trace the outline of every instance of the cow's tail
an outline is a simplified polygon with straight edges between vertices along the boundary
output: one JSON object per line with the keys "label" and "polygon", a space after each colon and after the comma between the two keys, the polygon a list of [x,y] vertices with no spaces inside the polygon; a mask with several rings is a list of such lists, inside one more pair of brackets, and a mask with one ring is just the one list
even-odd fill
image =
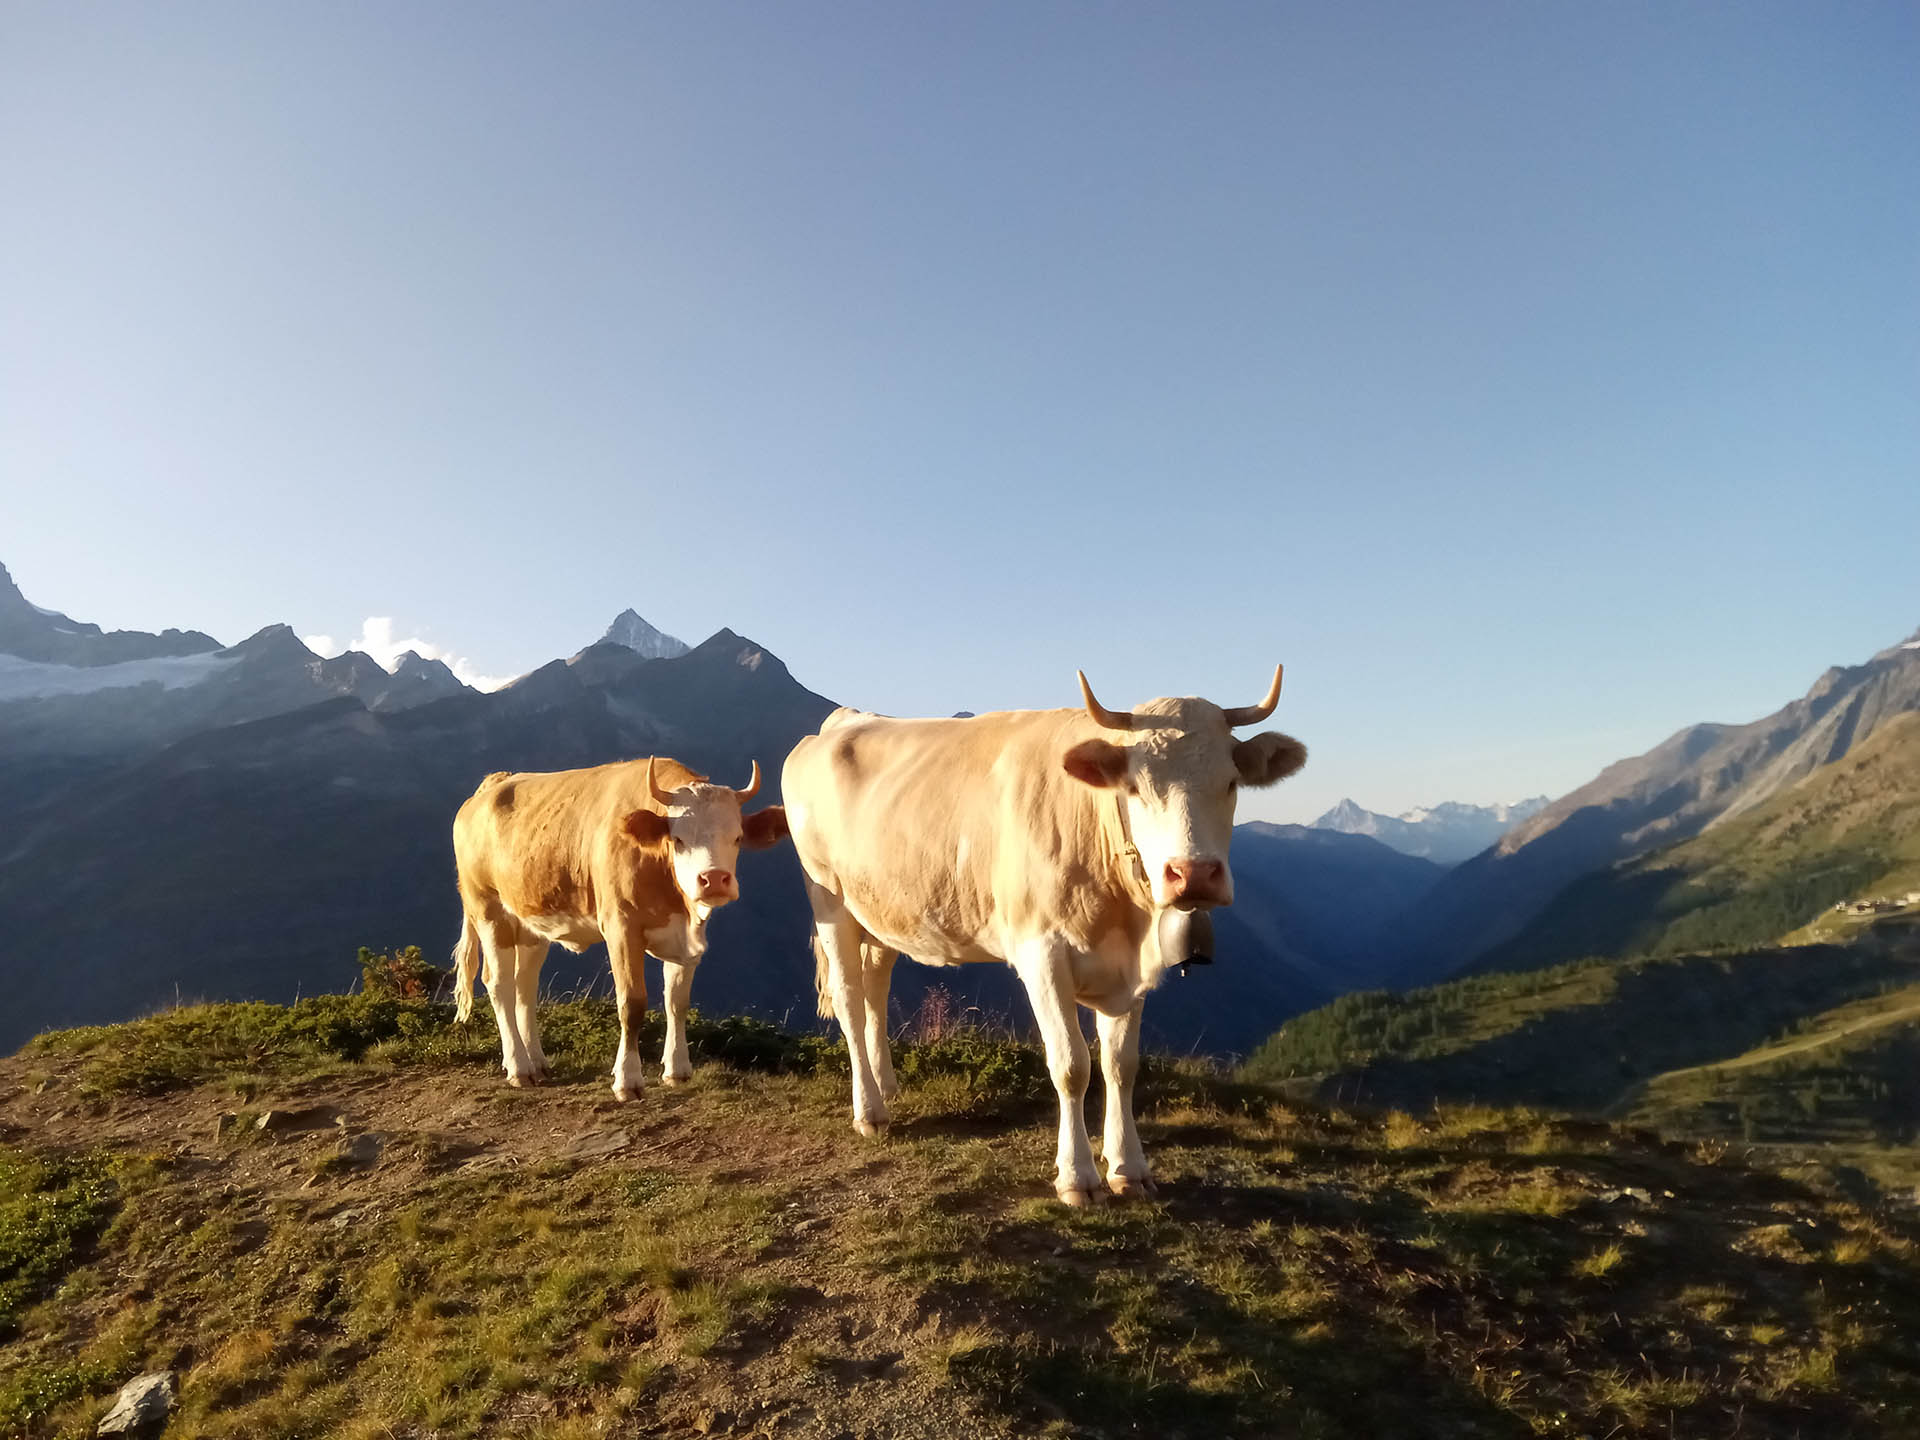
{"label": "cow's tail", "polygon": [[821,1018],[831,1020],[836,1018],[832,998],[832,985],[828,955],[823,942],[816,932],[812,942],[816,963],[815,980],[817,1013]]}
{"label": "cow's tail", "polygon": [[457,1019],[464,1024],[470,1019],[476,977],[480,967],[481,953],[480,935],[474,922],[469,916],[464,918],[462,935],[453,952],[455,971],[455,998]]}

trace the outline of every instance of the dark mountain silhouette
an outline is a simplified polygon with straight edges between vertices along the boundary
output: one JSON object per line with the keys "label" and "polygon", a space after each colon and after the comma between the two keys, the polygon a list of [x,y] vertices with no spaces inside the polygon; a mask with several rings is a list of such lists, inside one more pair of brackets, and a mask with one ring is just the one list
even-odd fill
{"label": "dark mountain silhouette", "polygon": [[[286,626],[271,626],[233,648],[199,651],[179,670],[128,672],[134,684],[0,698],[0,972],[12,1002],[0,1018],[0,1049],[49,1026],[121,1019],[182,999],[285,998],[348,984],[357,947],[418,944],[439,959],[459,932],[449,828],[457,805],[493,770],[559,770],[653,753],[670,754],[726,783],[743,785],[756,758],[765,778],[760,804],[775,801],[784,754],[833,709],[761,646],[724,628],[684,655],[650,659],[619,642],[600,642],[488,694],[467,689],[435,662],[404,660],[391,675],[357,652],[321,661]],[[1395,910],[1433,868],[1362,838],[1249,825],[1234,852],[1242,908],[1220,915],[1218,964],[1162,986],[1146,1007],[1150,1041],[1182,1050],[1242,1051],[1373,963],[1351,934],[1366,931],[1364,916]],[[742,856],[743,899],[718,913],[694,994],[700,1008],[808,1023],[813,1010],[809,912],[791,847]],[[931,986],[1025,1029],[1028,1005],[1005,966],[902,967],[893,990],[901,1018],[912,1015]],[[601,949],[576,958],[555,947],[546,972],[552,989],[607,985]]]}

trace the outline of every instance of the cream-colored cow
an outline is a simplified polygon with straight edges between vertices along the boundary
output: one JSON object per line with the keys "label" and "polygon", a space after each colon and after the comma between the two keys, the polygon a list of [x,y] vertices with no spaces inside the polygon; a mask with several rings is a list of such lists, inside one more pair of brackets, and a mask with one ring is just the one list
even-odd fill
{"label": "cream-colored cow", "polygon": [[741,807],[761,786],[757,761],[744,791],[714,784],[673,759],[651,757],[592,768],[554,773],[498,773],[488,776],[459,810],[452,829],[465,926],[455,953],[458,1019],[469,1018],[474,976],[484,951],[485,979],[498,1023],[506,1075],[513,1086],[538,1083],[547,1073],[535,1008],[541,966],[552,941],[576,953],[603,939],[608,949],[621,1029],[611,1088],[618,1099],[637,1099],[643,1086],[635,1035],[647,1003],[643,955],[650,953],[662,960],[666,1018],[663,1077],[670,1084],[691,1077],[684,1025],[693,971],[707,947],[707,916],[739,894],[735,870],[738,850],[769,847],[787,834],[783,809],[775,805],[743,817]]}
{"label": "cream-colored cow", "polygon": [[1269,695],[1256,706],[1225,709],[1198,698],[1156,699],[1129,713],[1101,707],[1081,674],[1082,708],[949,719],[896,719],[842,709],[796,746],[783,767],[783,799],[813,906],[822,1012],[838,1017],[851,1053],[854,1124],[869,1135],[887,1124],[895,1083],[886,1033],[889,975],[899,952],[931,964],[1009,961],[1028,990],[1060,1101],[1056,1191],[1069,1204],[1089,1204],[1099,1185],[1083,1111],[1090,1059],[1074,1004],[1095,1012],[1106,1085],[1104,1144],[1110,1188],[1123,1196],[1151,1188],[1131,1109],[1142,1001],[1169,969],[1188,958],[1189,926],[1234,896],[1227,860],[1237,788],[1277,783],[1305,764],[1305,746],[1271,731],[1236,743],[1231,730],[1266,719],[1277,703],[1283,673],[1277,666]]}

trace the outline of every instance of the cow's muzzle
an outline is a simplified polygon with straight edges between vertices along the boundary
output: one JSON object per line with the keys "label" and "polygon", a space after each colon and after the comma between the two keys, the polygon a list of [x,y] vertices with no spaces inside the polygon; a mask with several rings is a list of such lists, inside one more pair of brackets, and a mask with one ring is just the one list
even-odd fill
{"label": "cow's muzzle", "polygon": [[721,869],[702,871],[697,878],[700,893],[698,899],[710,902],[716,900],[737,898],[738,893],[737,882],[732,871]]}
{"label": "cow's muzzle", "polygon": [[1232,904],[1231,878],[1224,862],[1217,859],[1190,858],[1167,861],[1164,868],[1163,885],[1167,903],[1185,908]]}

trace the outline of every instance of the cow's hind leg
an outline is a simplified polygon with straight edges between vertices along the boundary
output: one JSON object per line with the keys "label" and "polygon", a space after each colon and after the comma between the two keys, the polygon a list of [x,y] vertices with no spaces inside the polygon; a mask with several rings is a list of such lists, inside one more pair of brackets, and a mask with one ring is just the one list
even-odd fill
{"label": "cow's hind leg", "polygon": [[519,1030],[517,1016],[517,978],[520,932],[516,921],[507,916],[486,918],[479,926],[484,962],[484,979],[500,1033],[503,1067],[509,1084],[517,1087],[533,1083],[535,1068]]}
{"label": "cow's hind leg", "polygon": [[890,1103],[898,1098],[899,1088],[892,1063],[888,1030],[890,979],[899,953],[895,950],[870,941],[862,946],[863,984],[867,1053],[882,1100]]}
{"label": "cow's hind leg", "polygon": [[[825,989],[848,1046],[851,1062],[854,1127],[864,1135],[878,1135],[891,1119],[869,1053],[862,943],[870,938],[848,911],[840,897],[810,879],[807,886],[825,973]],[[884,1012],[880,1025],[884,1036]]]}
{"label": "cow's hind leg", "polygon": [[1049,1068],[1059,1100],[1056,1193],[1068,1205],[1091,1205],[1100,1189],[1084,1115],[1084,1098],[1090,1076],[1090,1053],[1079,1023],[1072,984],[1070,955],[1063,945],[1044,938],[1019,947],[1012,962],[1027,991],[1046,1050]]}
{"label": "cow's hind leg", "polygon": [[694,965],[663,961],[662,966],[666,1034],[662,1055],[663,1080],[670,1085],[678,1085],[692,1078],[686,1033],[686,1017],[689,1006]]}
{"label": "cow's hind leg", "polygon": [[1134,1119],[1133,1090],[1138,1067],[1138,1050],[1142,1003],[1136,1000],[1130,1012],[1116,1017],[1095,1011],[1105,1089],[1103,1143],[1109,1187],[1115,1195],[1129,1198],[1153,1194],[1150,1173],[1138,1135]]}
{"label": "cow's hind leg", "polygon": [[643,1074],[637,1045],[639,1028],[644,1019],[647,1002],[643,944],[637,935],[630,939],[618,925],[603,928],[610,961],[620,1030],[620,1039],[612,1074],[612,1092],[617,1100],[638,1100],[642,1096]]}
{"label": "cow's hind leg", "polygon": [[517,953],[514,986],[516,1025],[532,1066],[532,1078],[536,1084],[543,1081],[551,1074],[540,1040],[537,1004],[541,970],[550,947],[548,942],[523,931]]}

